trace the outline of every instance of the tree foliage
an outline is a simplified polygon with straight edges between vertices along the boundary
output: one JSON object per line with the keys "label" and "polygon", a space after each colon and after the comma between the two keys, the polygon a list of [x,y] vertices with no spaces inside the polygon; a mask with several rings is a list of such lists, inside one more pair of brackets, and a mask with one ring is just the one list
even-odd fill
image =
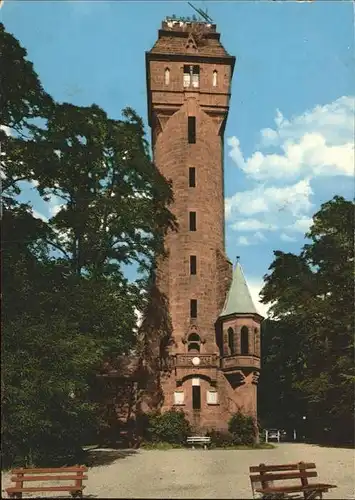
{"label": "tree foliage", "polygon": [[273,302],[271,312],[277,321],[265,323],[263,330],[264,378],[260,385],[260,392],[266,394],[262,399],[265,413],[270,415],[271,404],[283,409],[282,417],[296,423],[303,413],[308,423],[308,436],[318,440],[327,439],[336,442],[349,442],[354,440],[354,383],[355,379],[354,358],[354,232],[354,204],[336,195],[332,200],[323,204],[313,218],[313,223],[307,235],[309,243],[305,244],[299,256],[278,251],[274,253],[276,258],[269,268],[271,273],[266,276],[262,296],[264,303]]}
{"label": "tree foliage", "polygon": [[146,431],[144,436],[146,440],[154,443],[163,442],[173,444],[177,444],[184,445],[191,430],[190,425],[183,411],[178,411],[174,410],[167,411],[163,413],[152,413],[147,416]]}
{"label": "tree foliage", "polygon": [[233,436],[233,443],[237,445],[251,445],[255,443],[256,439],[256,426],[253,417],[248,415],[244,415],[242,412],[238,412],[233,414],[228,423],[228,429],[229,433]]}
{"label": "tree foliage", "polygon": [[[157,255],[163,252],[163,239],[167,230],[176,226],[168,207],[172,199],[171,187],[151,161],[142,121],[131,108],[125,109],[121,120],[112,120],[96,105],[81,107],[66,103],[56,103],[46,92],[19,42],[0,25],[0,58],[2,67],[7,69],[3,83],[1,124],[9,128],[1,137],[4,154],[3,176],[2,257],[3,271],[3,336],[2,409],[3,455],[4,463],[32,464],[53,462],[58,455],[73,456],[96,425],[96,406],[88,397],[91,380],[104,360],[130,354],[137,341],[135,309],[143,309],[150,274]],[[43,199],[57,204],[48,221],[34,217],[31,205],[23,203],[19,197],[22,185],[20,181],[29,181]],[[131,283],[125,276],[123,266],[132,263],[140,265],[141,279]]]}

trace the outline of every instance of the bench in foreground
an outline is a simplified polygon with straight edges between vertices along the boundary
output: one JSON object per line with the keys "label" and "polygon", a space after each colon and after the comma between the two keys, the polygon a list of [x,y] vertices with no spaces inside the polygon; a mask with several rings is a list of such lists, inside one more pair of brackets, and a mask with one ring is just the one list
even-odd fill
{"label": "bench in foreground", "polygon": [[[319,476],[315,470],[307,470],[316,468],[315,463],[308,463],[300,462],[295,464],[266,465],[262,464],[250,467],[250,477],[253,494],[253,498],[255,498],[255,493],[259,493],[259,498],[266,499],[275,499],[302,498],[308,500],[318,498],[323,499],[323,493],[337,486],[323,483],[308,483],[308,478]],[[300,479],[300,484],[292,484],[275,486],[273,481],[288,481],[294,479]]]}
{"label": "bench in foreground", "polygon": [[[85,486],[81,483],[88,477],[84,474],[88,469],[84,466],[75,466],[71,467],[51,468],[18,468],[11,471],[12,474],[11,481],[15,483],[15,486],[7,488],[6,491],[10,498],[22,498],[22,493],[53,492],[69,492],[72,497],[82,497],[82,493]],[[46,485],[24,487],[24,482],[38,482],[65,481],[73,480],[74,484],[58,486]]]}
{"label": "bench in foreground", "polygon": [[195,446],[194,445],[200,445],[204,447],[204,449],[207,449],[207,447],[211,442],[211,438],[207,436],[189,436],[191,437],[187,437],[187,444],[188,444],[192,445],[193,450]]}

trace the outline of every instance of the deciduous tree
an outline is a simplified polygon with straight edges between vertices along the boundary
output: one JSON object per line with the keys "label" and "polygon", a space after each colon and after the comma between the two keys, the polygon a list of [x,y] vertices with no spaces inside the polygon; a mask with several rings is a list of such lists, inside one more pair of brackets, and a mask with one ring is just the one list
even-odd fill
{"label": "deciduous tree", "polygon": [[[332,200],[322,205],[320,210],[313,216],[313,223],[307,235],[309,241],[298,255],[275,252],[275,259],[270,267],[271,273],[266,276],[262,296],[264,303],[273,302],[271,310],[275,319],[280,320],[272,326],[277,335],[265,335],[264,340],[267,353],[264,365],[278,366],[278,371],[274,374],[280,383],[279,374],[284,374],[289,361],[289,379],[282,382],[283,389],[302,399],[309,423],[309,433],[316,439],[329,439],[340,442],[354,440],[354,327],[354,204],[336,195]],[[269,387],[272,394],[272,375],[270,371]],[[268,387],[264,385],[263,390],[267,393]],[[281,341],[276,344],[275,337]]]}

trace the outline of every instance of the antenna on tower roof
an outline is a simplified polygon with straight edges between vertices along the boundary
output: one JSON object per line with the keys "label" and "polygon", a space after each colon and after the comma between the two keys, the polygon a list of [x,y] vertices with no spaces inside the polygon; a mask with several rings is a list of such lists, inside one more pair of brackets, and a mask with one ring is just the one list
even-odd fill
{"label": "antenna on tower roof", "polygon": [[213,23],[213,21],[211,17],[207,14],[207,8],[206,11],[204,11],[201,9],[196,8],[191,2],[188,2],[189,6],[193,8],[205,21],[209,23]]}

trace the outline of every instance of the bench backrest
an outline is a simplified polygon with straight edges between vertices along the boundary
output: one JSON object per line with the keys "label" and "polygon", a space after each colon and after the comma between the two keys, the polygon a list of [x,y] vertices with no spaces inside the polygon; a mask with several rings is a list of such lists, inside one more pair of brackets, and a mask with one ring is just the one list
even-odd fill
{"label": "bench backrest", "polygon": [[298,462],[300,463],[286,464],[281,464],[271,465],[261,464],[258,466],[252,466],[249,468],[251,485],[252,486],[253,498],[255,493],[255,489],[260,487],[264,488],[272,486],[274,481],[282,480],[284,481],[290,479],[300,479],[302,486],[308,486],[308,478],[313,477],[317,477],[317,472],[306,470],[309,469],[315,469],[316,467],[315,463],[310,463]]}
{"label": "bench backrest", "polygon": [[203,437],[199,437],[197,436],[195,437],[189,437],[188,436],[187,441],[195,441],[208,442],[212,439],[211,438],[207,436]]}
{"label": "bench backrest", "polygon": [[11,471],[12,474],[11,481],[16,483],[16,487],[23,488],[23,483],[29,481],[43,481],[74,480],[76,486],[82,488],[82,481],[88,477],[83,474],[89,469],[85,466],[71,466],[73,467],[50,468],[16,468]]}

